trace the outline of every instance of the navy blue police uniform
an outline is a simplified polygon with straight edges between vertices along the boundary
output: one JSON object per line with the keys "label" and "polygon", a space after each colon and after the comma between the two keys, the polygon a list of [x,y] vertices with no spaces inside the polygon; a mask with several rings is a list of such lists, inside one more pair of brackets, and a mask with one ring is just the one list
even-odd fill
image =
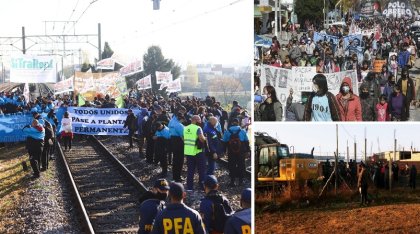
{"label": "navy blue police uniform", "polygon": [[[140,215],[139,228],[138,233],[141,234],[149,234],[152,230],[154,221],[158,213],[160,213],[165,207],[165,203],[164,198],[160,198],[155,194],[149,192],[148,196],[152,197],[148,199],[143,201],[140,206]],[[161,190],[169,190],[169,186],[168,182],[164,179],[159,179],[154,183],[154,188],[157,188]]]}

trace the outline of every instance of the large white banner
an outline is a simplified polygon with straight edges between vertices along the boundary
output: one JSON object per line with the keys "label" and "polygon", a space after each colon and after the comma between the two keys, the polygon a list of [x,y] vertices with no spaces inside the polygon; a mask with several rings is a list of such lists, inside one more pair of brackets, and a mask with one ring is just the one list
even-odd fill
{"label": "large white banner", "polygon": [[74,85],[73,87],[74,81],[74,76],[65,80],[58,82],[55,84],[54,85],[54,95],[60,94],[66,92],[74,91]]}
{"label": "large white banner", "polygon": [[149,75],[145,77],[140,79],[136,82],[138,90],[141,90],[148,89],[152,88],[151,75]]}
{"label": "large white banner", "polygon": [[115,60],[112,58],[107,58],[102,60],[101,60],[97,62],[97,67],[95,68],[99,69],[110,70],[114,70],[115,64]]}
{"label": "large white banner", "polygon": [[128,65],[121,68],[120,71],[119,70],[121,76],[129,76],[142,71],[143,69],[143,61],[139,60],[137,60],[135,61],[128,64]]}
{"label": "large white banner", "polygon": [[[301,92],[312,92],[312,87],[313,85],[312,80],[316,73],[315,67],[292,67],[292,70],[270,66],[264,65],[261,70],[261,88],[267,85],[273,86],[276,90],[277,96],[280,102],[285,106],[291,87],[294,91],[293,98],[294,101],[301,101]],[[351,79],[353,88],[353,93],[358,95],[358,86],[357,73],[353,70],[335,73],[324,73],[327,79],[328,87],[329,91],[335,95],[338,94],[343,79],[347,77]]]}
{"label": "large white banner", "polygon": [[[128,109],[108,108],[93,108],[73,107],[69,107],[67,110],[72,121],[72,131],[77,134],[94,135],[128,135],[128,129],[124,129],[123,127],[128,114]],[[139,110],[133,110],[134,114],[138,114]]]}
{"label": "large white banner", "polygon": [[157,84],[168,83],[172,81],[172,75],[170,71],[168,72],[162,72],[156,71],[156,82]]}
{"label": "large white banner", "polygon": [[172,81],[167,84],[167,89],[166,91],[170,93],[178,92],[182,91],[181,83],[181,79],[179,78],[177,79]]}
{"label": "large white banner", "polygon": [[10,82],[21,83],[55,83],[57,78],[56,66],[55,61],[53,56],[44,56],[22,55],[12,56],[11,62],[10,75]]}

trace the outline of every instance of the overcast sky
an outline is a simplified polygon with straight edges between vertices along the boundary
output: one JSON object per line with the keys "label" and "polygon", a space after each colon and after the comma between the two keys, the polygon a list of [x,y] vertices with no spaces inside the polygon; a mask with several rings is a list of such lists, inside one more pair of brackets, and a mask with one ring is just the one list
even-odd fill
{"label": "overcast sky", "polygon": [[[411,143],[413,142],[413,147],[420,151],[420,140],[419,136],[420,128],[420,124],[392,124],[388,123],[384,124],[360,123],[354,124],[338,124],[339,136],[339,153],[346,153],[347,139],[350,147],[350,154],[352,159],[353,151],[354,137],[356,137],[358,155],[361,156],[364,145],[364,134],[366,126],[367,144],[367,151],[369,156],[371,149],[373,143],[372,149],[374,153],[378,152],[378,137],[381,151],[389,151],[394,149],[394,129],[396,129],[397,144],[397,148],[403,148],[406,150],[410,150]],[[314,124],[292,123],[289,122],[280,124],[260,123],[254,124],[254,130],[266,132],[270,135],[277,138],[281,142],[295,147],[295,152],[310,153],[312,147],[316,147],[314,154],[319,155],[320,149],[323,154],[327,153],[332,156],[336,148],[336,124],[323,124],[318,123]]]}
{"label": "overcast sky", "polygon": [[[173,59],[184,67],[188,62],[195,63],[219,63],[246,66],[251,66],[253,51],[252,45],[253,39],[253,2],[244,0],[162,0],[158,11],[153,11],[153,2],[149,0],[123,0],[119,1],[99,0],[93,3],[87,8],[92,0],[16,0],[12,1],[0,0],[0,19],[2,23],[0,30],[0,36],[21,36],[21,26],[26,26],[26,35],[43,34],[45,30],[43,21],[60,20],[71,20],[75,21],[86,11],[76,25],[76,33],[97,33],[97,23],[102,23],[102,44],[107,40],[115,52],[131,58],[143,55],[147,48],[152,45],[160,45],[165,56]],[[63,24],[49,24],[47,31],[51,34],[62,34]],[[88,46],[81,49],[89,48],[91,57],[98,55],[93,47]],[[73,32],[72,27],[69,23],[66,27],[65,33]]]}

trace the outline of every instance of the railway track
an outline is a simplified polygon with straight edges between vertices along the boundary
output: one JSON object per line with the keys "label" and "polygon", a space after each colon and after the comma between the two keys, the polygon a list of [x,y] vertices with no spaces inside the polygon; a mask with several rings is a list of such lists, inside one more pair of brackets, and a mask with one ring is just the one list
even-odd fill
{"label": "railway track", "polygon": [[136,179],[134,175],[106,149],[106,147],[94,137],[89,137],[88,140],[75,140],[73,143],[73,150],[69,152],[64,152],[59,144],[59,153],[65,169],[66,175],[70,183],[70,187],[74,194],[76,203],[80,212],[80,219],[86,232],[93,233],[137,233],[139,217],[138,206],[138,197],[147,190],[143,184]]}
{"label": "railway track", "polygon": [[[218,163],[222,165],[227,168],[228,168],[228,160],[223,158],[219,158],[221,159],[218,159]],[[251,178],[251,171],[249,166],[247,169],[246,167],[245,176],[247,178]]]}

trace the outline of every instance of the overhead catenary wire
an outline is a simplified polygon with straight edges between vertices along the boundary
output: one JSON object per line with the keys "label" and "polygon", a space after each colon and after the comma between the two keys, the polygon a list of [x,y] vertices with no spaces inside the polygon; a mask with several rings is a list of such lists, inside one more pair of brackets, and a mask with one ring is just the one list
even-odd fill
{"label": "overhead catenary wire", "polygon": [[245,0],[237,0],[232,2],[231,2],[228,4],[212,9],[201,13],[187,18],[172,23],[157,29],[149,31],[149,32],[142,34],[142,36],[143,36],[155,33],[162,30],[170,28],[177,25],[182,24],[201,17],[205,15],[210,14],[223,9],[229,7]]}
{"label": "overhead catenary wire", "polygon": [[72,30],[72,28],[73,30],[75,26],[85,14],[87,11],[92,5],[94,3],[100,0],[92,0],[89,4],[84,10],[82,13],[73,24],[73,26],[68,30],[67,31],[67,32]]}
{"label": "overhead catenary wire", "polygon": [[73,15],[76,10],[80,0],[77,0],[77,1],[70,15],[70,16],[67,21],[64,25],[63,27],[62,34],[64,34],[65,29],[68,23],[71,19]]}

